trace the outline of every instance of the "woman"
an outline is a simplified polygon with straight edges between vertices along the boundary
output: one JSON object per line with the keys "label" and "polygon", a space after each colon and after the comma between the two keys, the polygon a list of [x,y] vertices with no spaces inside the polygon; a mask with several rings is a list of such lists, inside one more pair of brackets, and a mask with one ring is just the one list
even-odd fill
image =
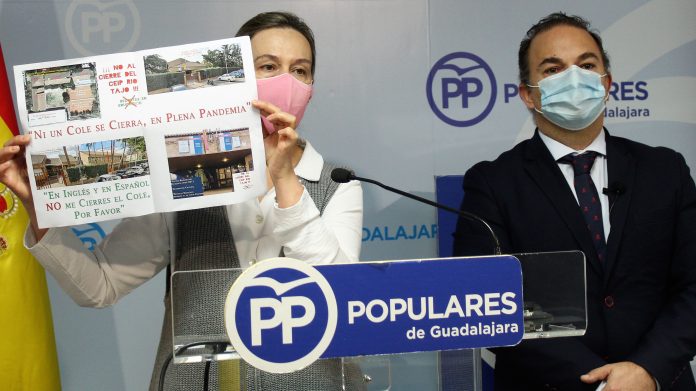
{"label": "woman", "polygon": [[[0,152],[0,181],[8,185],[23,202],[31,217],[31,229],[27,230],[25,244],[70,296],[81,306],[101,307],[111,305],[169,265],[173,271],[242,267],[280,254],[310,262],[345,262],[358,260],[361,241],[362,211],[362,191],[358,182],[336,185],[329,178],[331,167],[309,144],[298,137],[296,130],[311,95],[315,63],[315,49],[312,31],[301,19],[290,13],[270,12],[257,15],[242,26],[237,35],[250,35],[260,100],[252,103],[262,114],[269,191],[263,197],[235,205],[123,219],[93,252],[87,251],[69,228],[39,229],[37,223],[25,167],[24,150],[29,143],[29,137],[19,136],[8,141]],[[243,365],[241,375],[242,386],[251,389],[329,389],[341,387],[340,361],[325,360],[293,375],[280,377],[259,372]],[[170,301],[167,296],[163,329],[150,388],[157,389],[162,370],[166,390],[199,389],[203,376],[203,364],[168,365],[167,358],[172,356]],[[176,303],[197,302],[209,298],[206,293],[184,287],[173,294]],[[213,366],[211,382],[217,382],[217,369]],[[187,328],[188,324],[174,324],[178,328]],[[359,371],[352,377],[359,381]]]}

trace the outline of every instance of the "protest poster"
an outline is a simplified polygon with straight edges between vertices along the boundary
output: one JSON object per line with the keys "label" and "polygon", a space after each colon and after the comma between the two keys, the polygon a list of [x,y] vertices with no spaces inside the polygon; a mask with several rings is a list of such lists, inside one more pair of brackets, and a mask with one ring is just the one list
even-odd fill
{"label": "protest poster", "polygon": [[262,195],[266,191],[264,146],[258,110],[252,108],[251,101],[257,98],[256,81],[249,37],[227,39],[139,51],[14,66],[19,118],[22,131],[32,137],[26,158],[39,227],[68,226],[160,212],[174,211],[238,203]]}

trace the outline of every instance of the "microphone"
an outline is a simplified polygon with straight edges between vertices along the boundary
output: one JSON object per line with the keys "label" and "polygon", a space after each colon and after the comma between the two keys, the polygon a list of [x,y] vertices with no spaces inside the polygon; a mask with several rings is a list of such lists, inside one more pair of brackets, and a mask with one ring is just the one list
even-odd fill
{"label": "microphone", "polygon": [[626,192],[626,186],[621,182],[617,181],[613,181],[613,182],[609,184],[609,187],[603,188],[601,192],[609,197],[609,211],[611,212],[616,201],[618,197]]}
{"label": "microphone", "polygon": [[611,197],[612,196],[619,196],[624,193],[626,192],[626,185],[618,181],[613,182],[608,185],[610,186],[603,189],[602,188],[602,193]]}
{"label": "microphone", "polygon": [[617,181],[613,181],[609,186],[610,187],[603,188],[602,193],[611,197],[612,196],[618,196],[624,194],[626,190],[626,186],[621,182]]}
{"label": "microphone", "polygon": [[331,173],[331,178],[334,182],[341,183],[348,183],[351,179],[374,184],[387,190],[412,199],[450,212],[466,218],[472,221],[478,222],[484,226],[488,231],[494,246],[494,255],[502,255],[501,246],[498,238],[488,223],[480,217],[472,213],[452,208],[435,202],[406,192],[386,185],[375,180],[356,176],[353,171],[342,168],[334,168]]}
{"label": "microphone", "polygon": [[339,183],[346,183],[353,179],[357,179],[352,171],[342,168],[334,168],[331,173],[331,178],[334,182]]}

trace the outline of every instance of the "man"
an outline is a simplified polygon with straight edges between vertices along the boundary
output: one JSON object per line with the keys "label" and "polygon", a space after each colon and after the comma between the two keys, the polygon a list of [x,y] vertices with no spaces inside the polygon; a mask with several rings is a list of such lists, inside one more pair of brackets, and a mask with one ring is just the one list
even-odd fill
{"label": "man", "polygon": [[[606,382],[605,390],[696,390],[689,363],[696,352],[696,189],[682,155],[668,149],[651,147],[611,135],[603,127],[603,111],[612,79],[601,39],[582,18],[555,12],[532,27],[521,44],[519,53],[520,97],[534,117],[537,129],[534,136],[504,153],[493,162],[481,162],[469,170],[465,176],[463,210],[476,213],[490,223],[500,238],[504,253],[571,250],[581,250],[586,255],[588,329],[584,337],[526,341],[513,348],[496,349],[496,390],[595,390],[601,382]],[[455,234],[454,252],[458,255],[491,254],[488,242],[478,226],[460,219]]]}

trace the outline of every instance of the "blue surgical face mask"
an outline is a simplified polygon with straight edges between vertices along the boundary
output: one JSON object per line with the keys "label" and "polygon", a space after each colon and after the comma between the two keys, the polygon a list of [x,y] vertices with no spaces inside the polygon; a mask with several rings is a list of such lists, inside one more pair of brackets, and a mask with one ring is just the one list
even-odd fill
{"label": "blue surgical face mask", "polygon": [[587,127],[597,119],[604,109],[606,98],[606,91],[600,80],[605,76],[592,71],[582,69],[575,65],[573,65],[564,71],[542,79],[537,86],[527,85],[532,88],[540,88],[541,98],[541,111],[535,107],[536,111],[543,115],[546,119],[564,129],[575,131],[581,130]]}

